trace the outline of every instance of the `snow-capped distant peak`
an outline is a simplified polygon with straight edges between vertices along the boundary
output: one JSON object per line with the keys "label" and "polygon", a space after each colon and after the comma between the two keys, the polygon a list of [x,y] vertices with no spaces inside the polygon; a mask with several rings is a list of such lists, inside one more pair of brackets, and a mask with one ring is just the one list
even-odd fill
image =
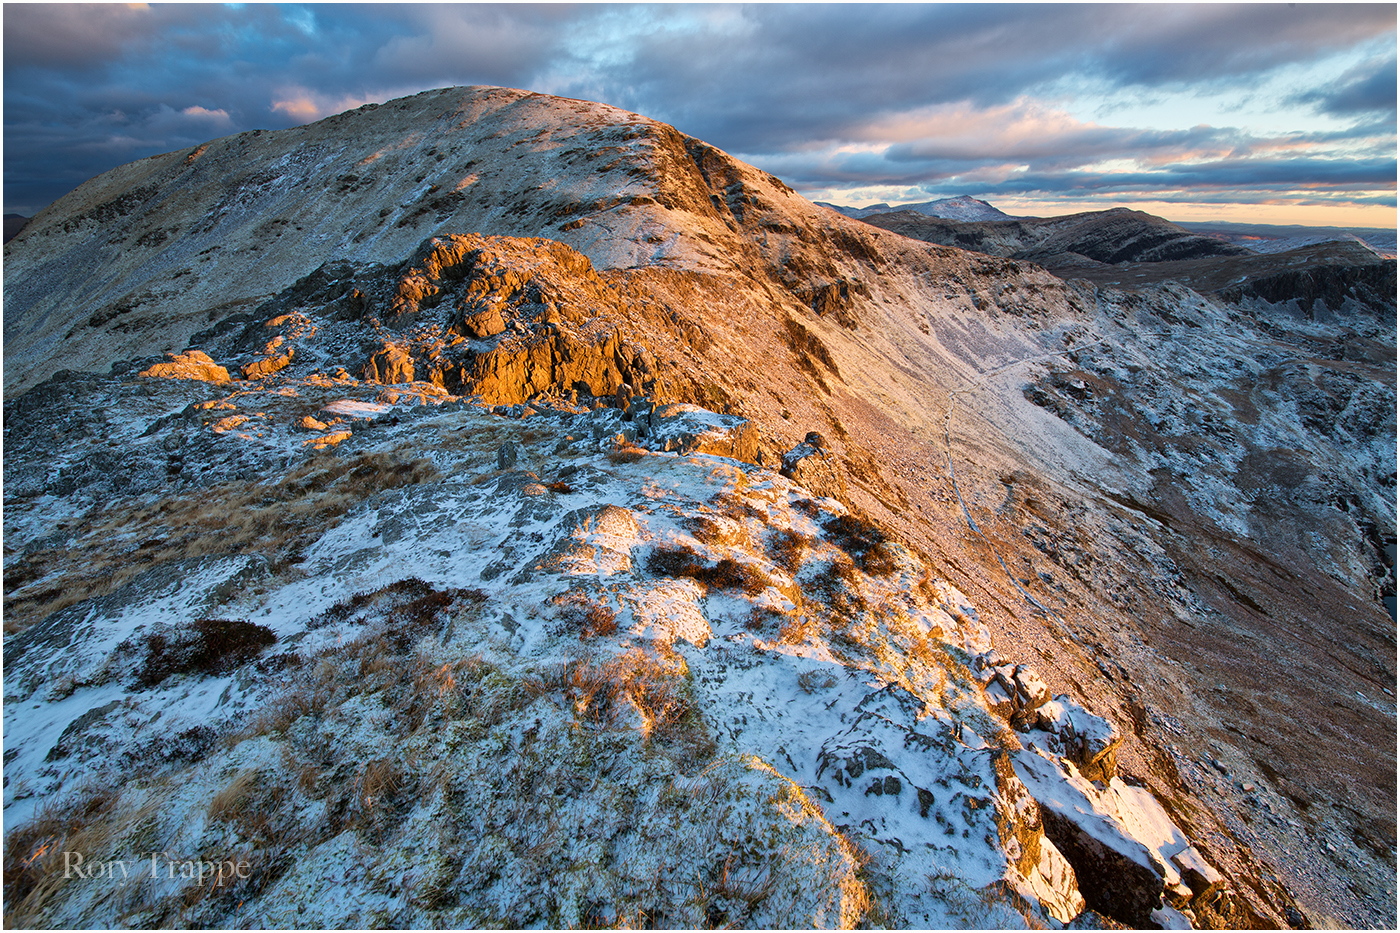
{"label": "snow-capped distant peak", "polygon": [[970,222],[983,221],[1007,220],[1011,217],[985,201],[969,196],[959,196],[931,201],[891,205],[884,202],[862,208],[846,207],[825,202],[815,202],[820,205],[837,211],[847,216],[860,219],[876,214],[903,211],[912,211],[939,218]]}

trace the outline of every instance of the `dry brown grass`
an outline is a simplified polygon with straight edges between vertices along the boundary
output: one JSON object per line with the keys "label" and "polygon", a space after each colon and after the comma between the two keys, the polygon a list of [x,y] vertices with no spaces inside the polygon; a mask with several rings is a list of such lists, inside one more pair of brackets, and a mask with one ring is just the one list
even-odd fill
{"label": "dry brown grass", "polygon": [[582,592],[572,590],[553,598],[552,602],[562,607],[559,618],[565,622],[570,630],[577,631],[581,637],[589,638],[614,634],[617,630],[617,619],[615,611],[610,607],[595,601]]}
{"label": "dry brown grass", "polygon": [[891,538],[879,525],[863,513],[853,512],[845,515],[834,516],[824,522],[823,526],[832,542],[846,551],[862,570],[871,575],[887,575],[896,569],[893,560],[885,546]]}
{"label": "dry brown grass", "polygon": [[[83,600],[115,591],[140,573],[164,562],[189,558],[257,553],[268,557],[276,570],[300,559],[301,551],[374,492],[433,480],[439,475],[435,466],[410,446],[400,450],[345,458],[330,452],[316,454],[274,482],[256,480],[220,483],[192,495],[184,491],[147,505],[133,506],[118,501],[85,518],[84,531],[71,546],[47,548],[5,562],[5,624],[7,633],[17,632],[59,610]],[[30,593],[27,586],[51,576],[62,582]]]}
{"label": "dry brown grass", "polygon": [[849,560],[842,558],[828,564],[825,571],[804,578],[804,596],[809,608],[818,613],[826,612],[839,619],[852,620],[869,610],[869,603],[862,593],[860,573]]}
{"label": "dry brown grass", "polygon": [[619,435],[612,443],[607,453],[607,459],[613,464],[628,464],[638,462],[648,455],[648,451],[635,443]]}
{"label": "dry brown grass", "polygon": [[750,610],[744,621],[744,627],[751,632],[771,632],[787,621],[788,617],[786,614],[770,608],[761,606],[756,606]]}
{"label": "dry brown grass", "polygon": [[756,519],[766,523],[769,518],[767,511],[754,505],[743,497],[727,491],[723,491],[712,497],[709,504],[717,511],[731,518],[741,522],[745,519]]}
{"label": "dry brown grass", "polygon": [[211,799],[208,808],[208,816],[211,821],[226,822],[240,819],[248,807],[252,793],[260,778],[260,772],[256,769],[244,769],[237,773],[229,784]]}
{"label": "dry brown grass", "polygon": [[817,630],[816,624],[810,616],[802,615],[787,621],[782,627],[779,634],[779,642],[783,644],[796,645],[806,642]]}
{"label": "dry brown grass", "polygon": [[799,572],[808,552],[815,546],[815,537],[788,529],[777,530],[770,540],[769,553],[775,564],[794,577]]}
{"label": "dry brown grass", "polygon": [[584,660],[576,662],[569,671],[565,685],[566,693],[583,719],[599,728],[618,728],[624,711],[629,708],[640,718],[640,730],[645,740],[686,738],[685,734],[698,728],[703,731],[698,712],[694,709],[682,678],[644,650],[636,648],[598,664]]}
{"label": "dry brown grass", "polygon": [[45,909],[61,892],[70,879],[65,878],[65,853],[79,853],[89,862],[104,861],[114,855],[113,848],[134,826],[150,817],[155,808],[150,804],[134,807],[122,806],[120,788],[93,785],[64,802],[41,806],[33,819],[9,832],[4,843],[4,927],[9,928],[39,928],[53,925]]}
{"label": "dry brown grass", "polygon": [[141,640],[146,652],[141,668],[137,671],[137,682],[145,687],[155,686],[171,675],[184,673],[214,674],[229,671],[254,658],[265,648],[276,642],[276,636],[269,628],[243,620],[199,619],[186,629],[146,634]]}
{"label": "dry brown grass", "polygon": [[688,577],[706,585],[720,588],[740,590],[750,596],[758,595],[773,584],[773,580],[755,566],[725,557],[712,566],[702,560],[692,547],[656,547],[648,558],[646,566],[649,572],[656,575],[676,577]]}
{"label": "dry brown grass", "polygon": [[814,693],[820,690],[830,689],[836,685],[836,679],[829,671],[818,669],[812,669],[798,676],[798,684],[805,693]]}

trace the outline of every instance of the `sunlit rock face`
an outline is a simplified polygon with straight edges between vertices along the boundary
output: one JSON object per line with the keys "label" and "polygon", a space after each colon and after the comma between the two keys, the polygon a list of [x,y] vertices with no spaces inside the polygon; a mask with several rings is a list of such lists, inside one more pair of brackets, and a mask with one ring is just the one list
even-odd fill
{"label": "sunlit rock face", "polygon": [[[1394,925],[1394,641],[1395,387],[1393,262],[1260,267],[1235,291],[1203,278],[1128,288],[1124,271],[1211,260],[1132,254],[1114,281],[1062,278],[1033,263],[920,242],[814,207],[777,180],[663,124],[601,105],[487,87],[438,90],[278,133],[248,133],[125,166],[91,181],[34,218],[5,249],[6,830],[21,861],[60,835],[106,859],[220,851],[257,865],[257,884],[207,890],[164,875],[112,898],[93,885],[44,888],[44,854],[6,892],[34,925],[778,925],[1021,926],[1103,918],[1157,925]],[[1113,857],[1143,868],[1128,885]]]}

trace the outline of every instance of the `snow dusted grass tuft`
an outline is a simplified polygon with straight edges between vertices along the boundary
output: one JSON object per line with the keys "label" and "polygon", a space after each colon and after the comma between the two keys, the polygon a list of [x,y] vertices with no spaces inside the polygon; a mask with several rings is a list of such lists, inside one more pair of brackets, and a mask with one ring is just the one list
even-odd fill
{"label": "snow dusted grass tuft", "polygon": [[119,789],[93,786],[65,803],[43,806],[34,819],[7,836],[4,849],[5,928],[46,926],[44,909],[70,879],[65,877],[64,852],[82,851],[90,862],[110,853],[114,839],[123,829],[142,817],[143,813],[122,813]]}
{"label": "snow dusted grass tuft", "polygon": [[244,620],[198,619],[186,630],[147,633],[141,640],[145,650],[145,657],[136,677],[138,683],[145,687],[155,686],[171,675],[193,673],[213,674],[231,670],[256,656],[276,641],[276,635],[267,627]]}
{"label": "snow dusted grass tuft", "polygon": [[772,578],[751,564],[726,557],[711,565],[704,561],[693,548],[683,545],[678,547],[664,547],[655,549],[648,558],[647,569],[653,574],[674,577],[688,577],[708,586],[724,589],[738,590],[750,596],[758,595],[773,584]]}

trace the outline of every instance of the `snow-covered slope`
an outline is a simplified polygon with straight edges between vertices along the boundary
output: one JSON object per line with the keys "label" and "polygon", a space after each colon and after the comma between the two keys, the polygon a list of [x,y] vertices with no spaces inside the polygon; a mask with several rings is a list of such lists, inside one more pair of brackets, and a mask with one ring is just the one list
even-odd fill
{"label": "snow-covered slope", "polygon": [[[637,925],[1019,927],[1073,919],[1086,908],[1177,918],[1194,895],[1169,866],[1190,844],[1176,828],[1166,849],[1133,827],[1164,819],[1151,800],[1116,805],[1076,774],[1092,763],[1100,778],[1120,738],[1113,727],[999,658],[970,600],[871,522],[769,470],[710,454],[653,451],[682,437],[743,429],[741,420],[685,406],[582,409],[563,402],[493,409],[422,382],[394,387],[275,375],[249,391],[154,375],[91,380],[70,395],[72,405],[124,409],[127,469],[158,475],[176,455],[184,473],[218,472],[194,502],[161,484],[93,517],[80,496],[52,497],[14,517],[67,529],[82,560],[115,568],[131,548],[178,550],[183,556],[52,614],[7,643],[5,819],[9,920],[61,926],[518,926]],[[1088,808],[1053,831],[1074,841],[1092,829],[1143,860],[1145,878],[1130,889],[1082,885],[1042,826],[1039,800]],[[91,872],[123,863],[123,876],[73,874],[73,852]],[[268,546],[277,528],[298,538],[283,551]],[[240,538],[239,513],[268,534]],[[200,558],[220,538],[231,550]]]}

